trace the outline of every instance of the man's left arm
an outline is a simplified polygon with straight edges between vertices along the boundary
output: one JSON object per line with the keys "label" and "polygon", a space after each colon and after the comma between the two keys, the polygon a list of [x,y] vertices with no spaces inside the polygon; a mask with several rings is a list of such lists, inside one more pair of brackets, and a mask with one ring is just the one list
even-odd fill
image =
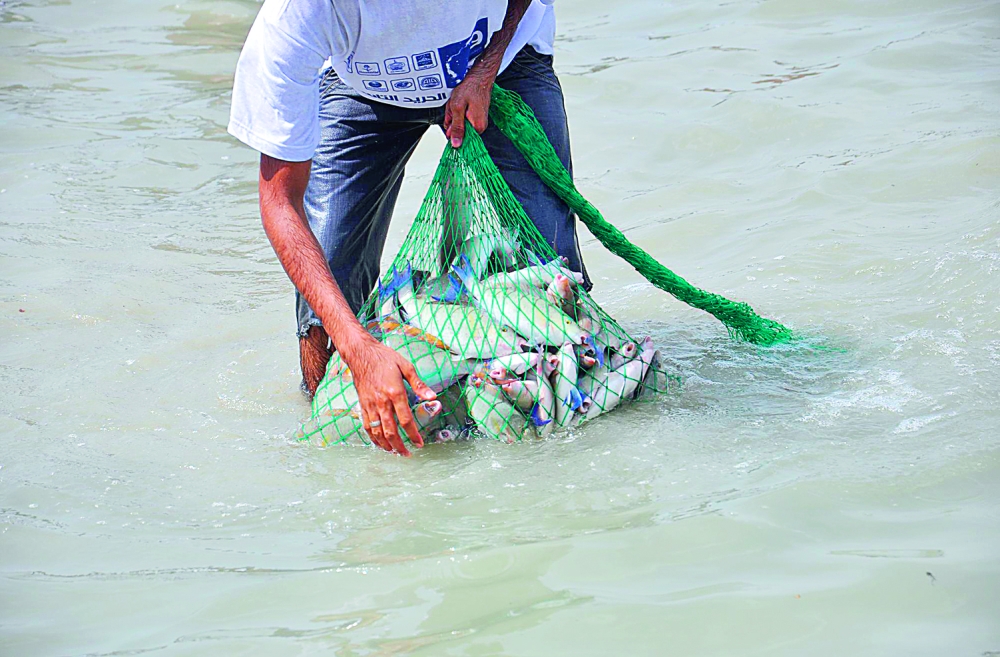
{"label": "man's left arm", "polygon": [[481,134],[487,127],[492,87],[501,67],[504,54],[514,35],[520,21],[532,0],[508,0],[507,10],[502,26],[493,36],[489,43],[466,74],[465,78],[455,88],[445,108],[444,127],[446,136],[455,148],[460,147],[464,136],[466,119]]}

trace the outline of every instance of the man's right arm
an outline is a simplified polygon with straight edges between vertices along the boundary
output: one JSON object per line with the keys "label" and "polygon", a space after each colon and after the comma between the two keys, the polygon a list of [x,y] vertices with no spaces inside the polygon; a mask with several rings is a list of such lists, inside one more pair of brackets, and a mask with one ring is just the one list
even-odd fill
{"label": "man's right arm", "polygon": [[[434,399],[434,394],[418,377],[412,364],[396,352],[379,343],[359,323],[330,271],[326,258],[307,222],[302,205],[312,162],[288,162],[262,154],[260,162],[259,191],[261,217],[264,229],[286,273],[320,319],[346,364],[350,366],[359,397],[364,427],[376,444],[386,450],[409,454],[398,433],[397,421],[418,448],[423,443],[409,407],[403,380],[408,382],[415,393],[424,399]],[[375,427],[370,426],[371,420],[379,420]]]}

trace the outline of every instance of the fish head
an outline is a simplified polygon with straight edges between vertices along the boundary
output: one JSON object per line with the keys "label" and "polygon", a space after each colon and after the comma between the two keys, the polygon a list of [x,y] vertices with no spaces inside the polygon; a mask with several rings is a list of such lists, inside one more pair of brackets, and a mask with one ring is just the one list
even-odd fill
{"label": "fish head", "polygon": [[581,398],[580,404],[577,410],[582,414],[586,414],[590,410],[593,405],[593,401],[592,398],[586,395],[582,395],[582,400]]}
{"label": "fish head", "polygon": [[438,415],[443,409],[442,401],[434,400],[420,403],[417,407],[416,412],[417,419],[420,421],[425,421]]}
{"label": "fish head", "polygon": [[503,383],[500,387],[504,392],[512,397],[516,397],[524,388],[524,381],[518,380],[514,380]]}
{"label": "fish head", "polygon": [[495,364],[486,372],[490,379],[497,383],[506,382],[510,380],[509,371],[502,365]]}
{"label": "fish head", "polygon": [[603,366],[605,361],[603,349],[598,346],[594,337],[587,333],[583,339],[583,343],[587,346],[586,354],[595,358],[598,365]]}
{"label": "fish head", "polygon": [[568,300],[572,298],[572,288],[570,279],[559,272],[553,280],[553,287],[557,294],[561,299]]}
{"label": "fish head", "polygon": [[632,342],[628,342],[623,345],[619,351],[625,358],[630,359],[635,357],[638,352],[637,345]]}
{"label": "fish head", "polygon": [[454,441],[458,436],[457,432],[449,428],[442,428],[435,432],[434,441],[439,443],[450,442]]}
{"label": "fish head", "polygon": [[539,358],[537,365],[537,370],[539,377],[549,377],[556,369],[558,365],[558,358],[556,355],[554,364],[551,357]]}
{"label": "fish head", "polygon": [[594,357],[584,353],[580,355],[578,360],[580,365],[585,368],[591,368],[597,365],[597,359]]}
{"label": "fish head", "polygon": [[553,354],[548,356],[546,360],[548,361],[551,371],[554,372],[559,370],[560,361],[561,359],[560,355],[556,354]]}

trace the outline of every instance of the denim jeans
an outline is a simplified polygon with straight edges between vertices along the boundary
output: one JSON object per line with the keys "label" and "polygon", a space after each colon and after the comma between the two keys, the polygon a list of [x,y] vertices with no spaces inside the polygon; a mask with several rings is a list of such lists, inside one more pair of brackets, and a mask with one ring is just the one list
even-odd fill
{"label": "denim jeans", "polygon": [[[320,97],[321,142],[314,155],[304,203],[308,221],[323,250],[334,277],[356,314],[377,283],[384,243],[406,164],[427,127],[443,123],[444,108],[401,108],[366,99],[341,81],[331,68],[321,80]],[[580,254],[573,213],[541,180],[509,140],[491,125],[482,136],[486,147],[511,190],[544,237],[559,255],[568,257],[571,269],[586,274]],[[571,171],[569,133],[561,87],[552,66],[552,59],[526,45],[496,80],[499,86],[517,92],[533,110],[564,165]],[[299,293],[295,294],[299,337],[303,337],[311,327],[322,323]]]}

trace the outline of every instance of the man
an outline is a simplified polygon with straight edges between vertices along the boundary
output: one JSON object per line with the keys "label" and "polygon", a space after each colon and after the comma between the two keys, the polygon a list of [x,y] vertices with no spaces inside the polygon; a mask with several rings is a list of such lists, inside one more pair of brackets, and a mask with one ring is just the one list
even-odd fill
{"label": "man", "polygon": [[377,446],[408,456],[396,422],[417,447],[423,444],[409,408],[404,381],[423,399],[435,398],[407,360],[368,335],[355,316],[377,282],[383,246],[405,165],[427,127],[440,123],[453,147],[461,146],[467,119],[480,134],[503,176],[544,237],[575,271],[583,271],[572,212],[545,186],[505,136],[487,123],[492,83],[518,92],[535,112],[565,166],[570,169],[569,137],[561,88],[552,68],[552,45],[555,27],[552,0],[266,0],[247,38],[237,66],[229,133],[260,152],[259,193],[262,224],[282,265],[297,289],[298,336],[304,388],[313,395],[335,347],[353,372],[365,430]]}

